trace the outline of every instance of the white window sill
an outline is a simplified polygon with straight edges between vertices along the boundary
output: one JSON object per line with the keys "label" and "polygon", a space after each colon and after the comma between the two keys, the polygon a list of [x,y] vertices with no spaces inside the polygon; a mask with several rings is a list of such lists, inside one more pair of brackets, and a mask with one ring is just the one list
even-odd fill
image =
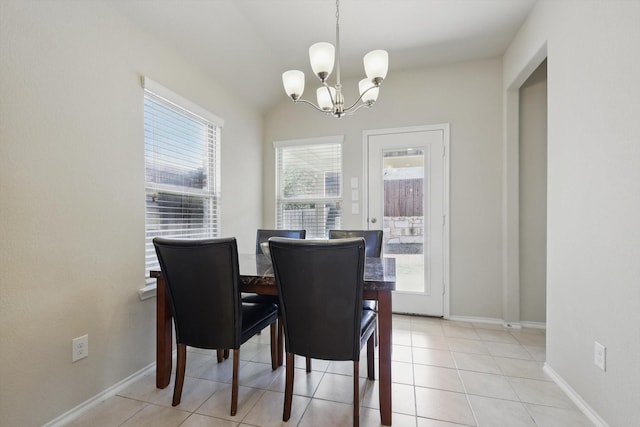
{"label": "white window sill", "polygon": [[156,297],[157,292],[157,288],[156,279],[148,278],[144,287],[138,290],[140,300],[146,300],[151,298]]}

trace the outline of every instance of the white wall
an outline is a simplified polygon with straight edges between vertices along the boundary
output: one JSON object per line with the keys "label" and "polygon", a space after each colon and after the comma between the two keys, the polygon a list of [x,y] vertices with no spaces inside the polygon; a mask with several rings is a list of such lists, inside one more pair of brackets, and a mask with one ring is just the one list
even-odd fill
{"label": "white wall", "polygon": [[520,141],[519,146],[519,229],[520,245],[520,313],[522,322],[546,323],[546,260],[547,162],[547,91],[546,62],[542,63],[523,85],[520,89],[519,128]]}
{"label": "white wall", "polygon": [[[139,301],[137,291],[144,283],[144,191],[141,73],[147,75],[225,119],[222,141],[223,234],[238,236],[241,250],[252,251],[256,227],[261,225],[262,120],[259,114],[237,103],[234,97],[178,56],[133,27],[102,2],[57,1],[53,2],[0,0],[0,336],[0,426],[32,426],[44,424],[155,361],[155,300]],[[89,333],[89,358],[71,364],[71,338]]]}
{"label": "white wall", "polygon": [[[547,365],[572,388],[602,420],[612,426],[636,426],[640,417],[640,358],[640,137],[640,24],[640,1],[574,1],[539,1],[504,58],[505,88],[518,80],[522,71],[546,42],[548,57],[548,118],[547,347]],[[607,371],[603,372],[593,365],[594,340],[607,346]]]}
{"label": "white wall", "polygon": [[[378,104],[369,110],[361,110],[354,116],[337,119],[325,116],[305,105],[295,105],[282,94],[284,100],[265,117],[264,175],[264,225],[271,226],[275,225],[274,164],[273,141],[331,135],[345,135],[343,167],[345,180],[343,184],[349,188],[350,177],[362,178],[362,131],[367,130],[444,123],[451,123],[451,258],[451,315],[502,318],[501,257],[501,132],[502,111],[501,90],[501,59],[493,59],[413,71],[394,70],[391,56],[391,69],[381,89]],[[363,227],[364,210],[361,206],[361,215],[352,215],[348,208],[344,214],[343,223],[345,227]],[[353,91],[346,94],[347,99],[353,99],[356,81],[346,81],[342,86]],[[306,91],[314,96],[316,86],[309,76]],[[347,190],[344,201],[346,206],[351,206],[351,194]]]}

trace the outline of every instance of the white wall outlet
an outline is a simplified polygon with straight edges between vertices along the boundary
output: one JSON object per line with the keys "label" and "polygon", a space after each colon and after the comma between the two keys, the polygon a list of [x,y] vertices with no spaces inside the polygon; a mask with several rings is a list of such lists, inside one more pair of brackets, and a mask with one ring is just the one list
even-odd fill
{"label": "white wall outlet", "polygon": [[598,342],[596,341],[594,344],[594,364],[598,367],[604,371],[606,371],[606,347]]}
{"label": "white wall outlet", "polygon": [[72,342],[72,362],[75,362],[88,356],[89,352],[88,335],[84,335],[73,339]]}

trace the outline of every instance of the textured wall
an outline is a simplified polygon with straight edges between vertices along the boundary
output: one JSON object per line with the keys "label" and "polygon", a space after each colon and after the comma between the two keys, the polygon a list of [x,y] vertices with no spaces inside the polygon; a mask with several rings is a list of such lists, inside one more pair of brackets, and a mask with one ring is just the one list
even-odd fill
{"label": "textured wall", "polygon": [[[640,51],[637,46],[640,41],[640,1],[574,1],[539,1],[505,55],[505,84],[509,85],[527,65],[528,60],[545,44],[548,53],[547,294],[547,363],[609,426],[632,426],[640,420],[640,364],[637,359],[640,352],[640,208],[640,106]],[[594,340],[607,346],[607,371],[603,372],[593,365]]]}
{"label": "textured wall", "polygon": [[[228,235],[237,235],[244,250],[251,251],[261,218],[261,116],[243,106],[194,67],[117,16],[104,2],[57,1],[0,1],[0,313],[0,426],[40,426],[154,362],[155,299],[140,301],[137,292],[144,284],[144,179],[141,74],[145,74],[225,119],[222,140],[223,231]],[[71,364],[71,339],[89,333],[89,357]],[[233,191],[243,198],[224,197]],[[244,168],[230,167],[242,163]]]}

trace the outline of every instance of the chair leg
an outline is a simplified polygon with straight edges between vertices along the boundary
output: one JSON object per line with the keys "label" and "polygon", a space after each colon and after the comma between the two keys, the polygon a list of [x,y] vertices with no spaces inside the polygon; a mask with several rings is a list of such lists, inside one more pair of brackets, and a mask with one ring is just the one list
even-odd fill
{"label": "chair leg", "polygon": [[306,358],[306,372],[309,373],[310,373],[312,369],[311,366],[311,358],[307,357]]}
{"label": "chair leg", "polygon": [[230,415],[235,416],[237,411],[238,395],[238,379],[239,361],[239,357],[240,349],[234,349],[233,356],[233,363],[232,386],[232,391],[231,408]]}
{"label": "chair leg", "polygon": [[279,366],[278,364],[277,345],[278,347],[277,338],[277,322],[275,322],[270,325],[270,346],[271,356],[272,370],[276,370]]}
{"label": "chair leg", "polygon": [[283,414],[283,421],[287,421],[290,419],[292,402],[293,387],[294,377],[294,353],[286,353],[286,367],[285,394]]}
{"label": "chair leg", "polygon": [[225,349],[223,352],[224,359],[228,359],[230,354],[230,353],[229,349]]}
{"label": "chair leg", "polygon": [[371,335],[367,341],[367,376],[369,380],[375,380],[375,353],[375,336],[377,335],[374,330],[374,334]]}
{"label": "chair leg", "polygon": [[217,363],[222,363],[224,355],[224,350],[219,349],[218,351],[217,349]]}
{"label": "chair leg", "polygon": [[278,329],[277,346],[278,356],[277,354],[278,360],[278,366],[282,366],[283,364],[284,343],[283,330],[284,329],[282,316],[279,313],[277,322],[278,324]]}
{"label": "chair leg", "polygon": [[353,427],[359,427],[359,362],[354,360],[354,367],[353,376],[354,380],[353,395]]}
{"label": "chair leg", "polygon": [[376,324],[374,330],[374,344],[376,348],[378,345],[378,326],[377,317],[376,320]]}
{"label": "chair leg", "polygon": [[183,388],[185,372],[186,364],[186,344],[177,344],[177,362],[175,378],[174,391],[173,395],[172,406],[176,406],[180,403],[182,390]]}

